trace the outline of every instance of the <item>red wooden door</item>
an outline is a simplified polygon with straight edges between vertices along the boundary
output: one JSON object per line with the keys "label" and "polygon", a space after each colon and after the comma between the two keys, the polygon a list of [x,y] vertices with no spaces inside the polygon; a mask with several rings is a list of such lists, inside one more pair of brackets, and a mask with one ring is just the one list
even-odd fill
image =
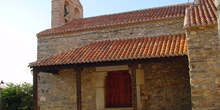
{"label": "red wooden door", "polygon": [[106,87],[105,91],[106,99],[106,107],[110,108],[119,107],[131,107],[132,105],[131,85],[131,78],[129,73],[126,69],[126,71],[115,71],[109,72],[106,78],[106,83],[105,87]]}

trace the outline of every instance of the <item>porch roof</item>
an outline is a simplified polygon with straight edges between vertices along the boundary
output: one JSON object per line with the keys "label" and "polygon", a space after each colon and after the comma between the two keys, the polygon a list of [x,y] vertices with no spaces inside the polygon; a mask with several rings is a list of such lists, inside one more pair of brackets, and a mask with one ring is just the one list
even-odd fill
{"label": "porch roof", "polygon": [[92,42],[86,45],[76,49],[63,54],[48,58],[48,59],[37,60],[37,61],[29,64],[29,67],[47,66],[58,65],[72,64],[91,63],[97,62],[116,61],[130,60],[141,59],[157,58],[166,57],[182,56],[187,55],[187,45],[186,38],[184,33],[178,33],[176,34],[162,35],[154,36],[150,36],[134,38],[117,39],[109,40],[98,41]]}

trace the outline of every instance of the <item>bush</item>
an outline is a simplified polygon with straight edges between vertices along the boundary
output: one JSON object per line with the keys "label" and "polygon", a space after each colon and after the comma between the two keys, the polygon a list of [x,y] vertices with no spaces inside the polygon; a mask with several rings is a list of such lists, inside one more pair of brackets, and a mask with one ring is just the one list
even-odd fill
{"label": "bush", "polygon": [[29,83],[17,84],[11,83],[7,83],[6,86],[7,87],[2,90],[2,108],[5,110],[32,110],[33,108],[33,85]]}

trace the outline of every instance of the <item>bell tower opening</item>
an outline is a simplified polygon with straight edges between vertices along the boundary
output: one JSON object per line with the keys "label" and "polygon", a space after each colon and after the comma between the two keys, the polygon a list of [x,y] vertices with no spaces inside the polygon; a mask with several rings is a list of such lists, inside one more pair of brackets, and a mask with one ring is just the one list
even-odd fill
{"label": "bell tower opening", "polygon": [[69,8],[69,4],[66,0],[64,6],[64,18],[66,24],[68,21]]}
{"label": "bell tower opening", "polygon": [[74,19],[79,19],[80,17],[80,13],[78,8],[75,8],[74,11]]}
{"label": "bell tower opening", "polygon": [[52,0],[52,18],[51,16],[52,22],[51,27],[53,28],[61,26],[75,19],[79,19],[83,18],[83,7],[80,2],[79,0]]}
{"label": "bell tower opening", "polygon": [[69,6],[67,0],[64,5],[64,16],[65,18],[68,14],[69,13],[68,10],[69,7],[67,6]]}

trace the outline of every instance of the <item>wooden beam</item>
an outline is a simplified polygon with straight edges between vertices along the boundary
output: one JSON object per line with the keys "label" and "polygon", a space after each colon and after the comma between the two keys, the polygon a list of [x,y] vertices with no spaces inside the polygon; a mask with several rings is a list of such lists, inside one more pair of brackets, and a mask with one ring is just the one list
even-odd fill
{"label": "wooden beam", "polygon": [[38,110],[38,77],[39,71],[37,69],[33,68],[32,73],[33,71],[33,110]]}
{"label": "wooden beam", "polygon": [[105,66],[122,65],[126,65],[130,63],[134,63],[141,64],[149,63],[164,62],[169,62],[184,61],[188,61],[188,57],[186,56],[180,56],[176,57],[171,57],[157,58],[143,59],[131,60],[115,61],[98,62],[90,63],[73,64],[62,65],[58,65],[44,66],[38,66],[33,68],[36,68],[42,72],[48,72],[61,69],[69,69],[74,67],[78,65],[80,65],[82,67],[96,67]]}
{"label": "wooden beam", "polygon": [[81,90],[81,73],[83,69],[84,68],[78,67],[74,67],[74,71],[76,72],[76,90],[77,94],[76,92],[77,96],[77,110],[82,110],[82,98],[81,93],[82,95]]}
{"label": "wooden beam", "polygon": [[137,95],[136,80],[136,69],[138,68],[138,64],[133,63],[135,64],[129,64],[128,66],[131,71],[131,75],[132,85],[132,104],[133,110],[137,110]]}

